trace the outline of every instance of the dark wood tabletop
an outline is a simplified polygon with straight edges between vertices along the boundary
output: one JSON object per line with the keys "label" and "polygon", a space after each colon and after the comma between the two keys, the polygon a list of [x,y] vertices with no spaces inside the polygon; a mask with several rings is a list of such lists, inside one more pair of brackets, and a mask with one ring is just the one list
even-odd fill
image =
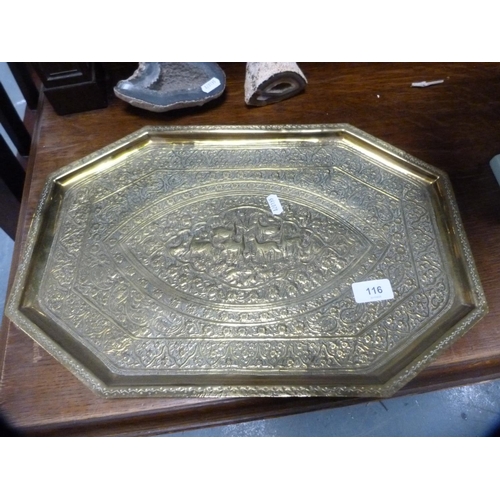
{"label": "dark wood tabletop", "polygon": [[[385,63],[298,63],[308,79],[306,91],[286,101],[258,108],[247,107],[244,102],[245,63],[220,64],[227,76],[226,92],[221,98],[200,107],[157,114],[135,108],[110,95],[108,108],[58,117],[48,102],[41,101],[28,170],[13,260],[14,273],[44,183],[48,174],[147,125],[247,125],[349,123],[448,173],[451,180],[489,306],[489,314],[418,376],[398,394],[413,393],[489,380],[500,376],[500,189],[489,166],[490,159],[500,152],[500,64],[458,63],[443,64]],[[95,395],[4,316],[0,344],[0,413],[22,433],[29,435],[147,435],[301,412],[357,403],[361,400],[333,398],[131,399],[107,400]],[[412,88],[412,82],[442,80],[442,84],[423,88]]]}

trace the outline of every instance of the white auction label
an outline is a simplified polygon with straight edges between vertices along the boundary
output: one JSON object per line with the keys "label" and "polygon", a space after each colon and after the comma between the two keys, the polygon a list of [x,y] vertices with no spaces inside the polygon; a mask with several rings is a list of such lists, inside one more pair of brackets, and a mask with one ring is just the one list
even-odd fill
{"label": "white auction label", "polygon": [[271,210],[274,215],[278,215],[282,213],[283,209],[279,199],[277,195],[273,194],[272,194],[267,197],[267,201]]}
{"label": "white auction label", "polygon": [[221,84],[220,80],[214,77],[213,78],[204,84],[201,88],[203,92],[208,93],[220,86]]}
{"label": "white auction label", "polygon": [[352,283],[352,289],[356,303],[363,303],[375,301],[389,300],[394,298],[392,287],[390,281],[387,279],[380,279],[374,280]]}

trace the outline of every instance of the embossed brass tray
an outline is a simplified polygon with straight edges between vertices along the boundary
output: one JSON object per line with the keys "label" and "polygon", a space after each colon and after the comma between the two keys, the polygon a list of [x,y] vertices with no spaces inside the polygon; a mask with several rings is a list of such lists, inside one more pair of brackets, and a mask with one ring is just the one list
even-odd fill
{"label": "embossed brass tray", "polygon": [[[348,125],[309,126],[145,128],[51,175],[45,186],[6,311],[8,316],[91,389],[108,397],[157,396],[389,396],[399,389],[486,313],[486,303],[448,179],[444,173]],[[282,213],[266,200],[270,194],[282,206]]]}

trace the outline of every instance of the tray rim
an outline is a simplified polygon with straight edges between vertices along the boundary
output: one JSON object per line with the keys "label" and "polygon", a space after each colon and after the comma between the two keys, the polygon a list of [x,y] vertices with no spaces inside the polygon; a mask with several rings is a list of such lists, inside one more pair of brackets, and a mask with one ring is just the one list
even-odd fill
{"label": "tray rim", "polygon": [[[279,125],[177,126],[146,126],[48,175],[33,216],[7,303],[5,309],[5,315],[97,395],[108,397],[246,397],[306,396],[387,397],[391,396],[465,333],[488,312],[486,299],[461,218],[451,182],[447,173],[349,124],[337,124]],[[472,285],[471,290],[475,301],[474,308],[450,330],[417,357],[401,372],[382,385],[303,385],[285,386],[281,384],[271,385],[237,385],[175,386],[149,385],[126,387],[109,387],[72,356],[64,350],[41,329],[22,314],[20,304],[35,246],[40,233],[45,211],[50,202],[50,195],[57,179],[65,176],[119,150],[130,143],[149,136],[200,133],[204,134],[245,133],[255,134],[257,141],[259,135],[266,136],[271,132],[287,134],[305,131],[312,133],[347,133],[436,177],[436,181],[442,187],[450,214],[449,220],[456,234],[466,265],[466,273]]]}

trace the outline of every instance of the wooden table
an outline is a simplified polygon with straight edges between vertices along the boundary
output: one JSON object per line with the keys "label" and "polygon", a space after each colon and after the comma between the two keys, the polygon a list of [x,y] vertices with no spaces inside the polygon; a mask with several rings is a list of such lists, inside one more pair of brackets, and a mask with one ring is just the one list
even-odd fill
{"label": "wooden table", "polygon": [[[227,75],[227,88],[223,97],[202,107],[156,114],[134,108],[110,95],[109,108],[66,116],[57,116],[48,103],[41,102],[32,156],[29,163],[13,261],[14,270],[24,243],[29,225],[47,174],[115,141],[145,125],[213,125],[349,123],[449,173],[491,312],[477,325],[399,393],[420,392],[492,379],[500,376],[500,189],[489,167],[489,160],[500,151],[500,64],[302,64],[301,66],[309,81],[305,93],[277,104],[259,108],[248,108],[244,103],[244,64],[221,64]],[[25,435],[144,435],[295,413],[360,402],[335,398],[148,399],[107,400],[96,396],[26,335],[4,317],[0,347],[0,402],[2,414]],[[411,88],[411,82],[444,79],[442,84],[425,88]]]}

